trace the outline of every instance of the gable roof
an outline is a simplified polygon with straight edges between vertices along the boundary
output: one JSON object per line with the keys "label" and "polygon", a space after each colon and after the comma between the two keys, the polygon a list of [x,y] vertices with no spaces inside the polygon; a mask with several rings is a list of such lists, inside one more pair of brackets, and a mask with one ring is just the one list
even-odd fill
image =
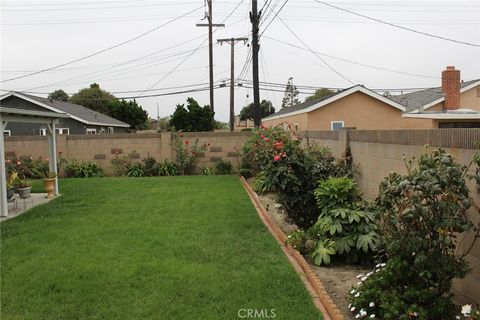
{"label": "gable roof", "polygon": [[39,97],[28,94],[15,92],[11,92],[1,97],[1,100],[11,96],[15,96],[55,112],[60,113],[67,113],[69,117],[86,124],[102,126],[123,127],[130,127],[130,125],[124,122],[85,107],[80,105]]}
{"label": "gable roof", "polygon": [[[444,95],[441,87],[436,87],[400,95],[395,95],[390,97],[390,99],[405,106],[406,108],[406,112],[411,112],[419,109],[423,106],[423,109],[427,109],[435,105],[444,101]],[[475,80],[467,81],[461,83],[460,87],[462,92],[466,91],[480,84],[480,78]]]}
{"label": "gable roof", "polygon": [[342,90],[336,92],[327,96],[315,100],[309,101],[292,106],[293,107],[284,108],[272,115],[263,118],[263,120],[271,120],[304,113],[307,113],[327,105],[333,102],[343,98],[349,95],[357,92],[361,92],[365,94],[383,102],[401,111],[405,111],[405,107],[402,105],[375,92],[360,85],[355,85],[355,86]]}

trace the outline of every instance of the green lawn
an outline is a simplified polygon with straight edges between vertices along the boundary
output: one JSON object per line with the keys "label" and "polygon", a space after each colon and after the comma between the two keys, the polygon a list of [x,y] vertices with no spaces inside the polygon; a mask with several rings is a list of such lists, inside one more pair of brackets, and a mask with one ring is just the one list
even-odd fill
{"label": "green lawn", "polygon": [[231,176],[195,176],[191,177],[73,179],[61,181],[61,197],[14,219],[1,223],[1,319],[238,319],[238,309],[275,309],[275,319],[321,319],[301,281],[275,241],[259,219],[238,178]]}

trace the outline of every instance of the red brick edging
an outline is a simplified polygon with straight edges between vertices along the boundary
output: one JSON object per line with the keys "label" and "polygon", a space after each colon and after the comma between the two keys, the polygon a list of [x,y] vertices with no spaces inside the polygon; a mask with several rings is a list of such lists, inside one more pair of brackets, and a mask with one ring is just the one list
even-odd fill
{"label": "red brick edging", "polygon": [[327,293],[323,285],[310,266],[299,252],[290,246],[286,244],[287,237],[281,229],[273,222],[263,206],[260,202],[257,195],[242,176],[240,179],[256,210],[260,218],[277,241],[294,268],[299,275],[311,296],[316,307],[320,310],[324,317],[324,320],[344,320],[344,318],[337,307]]}

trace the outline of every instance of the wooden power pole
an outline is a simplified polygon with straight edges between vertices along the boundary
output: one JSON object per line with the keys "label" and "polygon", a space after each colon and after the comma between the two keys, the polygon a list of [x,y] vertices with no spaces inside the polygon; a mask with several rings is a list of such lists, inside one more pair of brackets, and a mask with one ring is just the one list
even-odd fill
{"label": "wooden power pole", "polygon": [[259,25],[261,13],[262,12],[258,13],[257,0],[252,0],[252,10],[250,13],[250,18],[252,25],[252,58],[253,80],[253,85],[254,105],[253,110],[254,122],[255,126],[259,126],[261,122],[260,102],[259,81],[259,68],[258,64],[259,42]]}
{"label": "wooden power pole", "polygon": [[234,77],[234,49],[235,43],[239,41],[243,41],[245,45],[248,40],[248,38],[231,38],[229,39],[220,39],[216,40],[221,44],[224,42],[230,43],[231,47],[231,65],[230,86],[230,114],[229,121],[230,131],[234,131],[235,118],[234,109],[234,82],[235,84]]}
{"label": "wooden power pole", "polygon": [[197,27],[208,27],[209,37],[209,67],[210,89],[210,107],[213,112],[214,110],[214,86],[213,63],[213,32],[212,27],[224,27],[224,24],[213,24],[212,14],[212,4],[213,0],[207,0],[208,6],[208,15],[207,13],[208,24],[196,24]]}

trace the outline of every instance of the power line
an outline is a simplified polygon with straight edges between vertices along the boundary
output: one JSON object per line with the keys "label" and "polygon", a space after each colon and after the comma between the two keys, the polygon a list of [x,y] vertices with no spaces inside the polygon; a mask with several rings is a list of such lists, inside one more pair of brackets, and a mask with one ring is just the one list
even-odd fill
{"label": "power line", "polygon": [[[274,16],[267,25],[264,29],[260,35],[260,37],[262,36],[264,32],[265,32],[275,19],[284,7],[287,4],[288,0],[285,0],[283,4],[280,8],[275,14]],[[273,12],[273,9],[272,10]]]}
{"label": "power line", "polygon": [[278,18],[282,23],[306,48],[316,56],[330,69],[336,74],[338,75],[347,81],[352,84],[356,84],[355,83],[339,72],[328,63],[317,53],[308,46],[292,29],[284,22],[280,16],[278,16]]}
{"label": "power line", "polygon": [[41,73],[61,67],[75,63],[97,55],[104,52],[108,51],[126,44],[136,40],[157,30],[165,26],[186,16],[202,8],[204,6],[201,6],[169,21],[145,32],[135,37],[117,44],[113,46],[109,47],[88,55],[74,60],[66,63],[61,64],[34,72],[24,75],[15,77],[0,81],[0,83],[11,81],[27,77]]}
{"label": "power line", "polygon": [[348,13],[368,19],[374,21],[394,27],[402,29],[408,31],[416,33],[435,38],[456,43],[467,45],[469,46],[480,47],[480,45],[448,38],[420,31],[402,26],[395,24],[382,20],[361,14],[350,10],[335,6],[331,4],[318,0],[313,0],[316,2]]}
{"label": "power line", "polygon": [[[435,79],[439,79],[439,77],[419,74],[390,69],[372,65],[367,64],[356,61],[343,58],[324,53],[316,51],[314,52],[324,56],[341,61],[353,64],[367,68],[394,73],[412,76],[424,78]],[[264,38],[290,46],[301,50],[310,51],[310,50],[282,40],[277,39],[267,36],[262,36]]]}

